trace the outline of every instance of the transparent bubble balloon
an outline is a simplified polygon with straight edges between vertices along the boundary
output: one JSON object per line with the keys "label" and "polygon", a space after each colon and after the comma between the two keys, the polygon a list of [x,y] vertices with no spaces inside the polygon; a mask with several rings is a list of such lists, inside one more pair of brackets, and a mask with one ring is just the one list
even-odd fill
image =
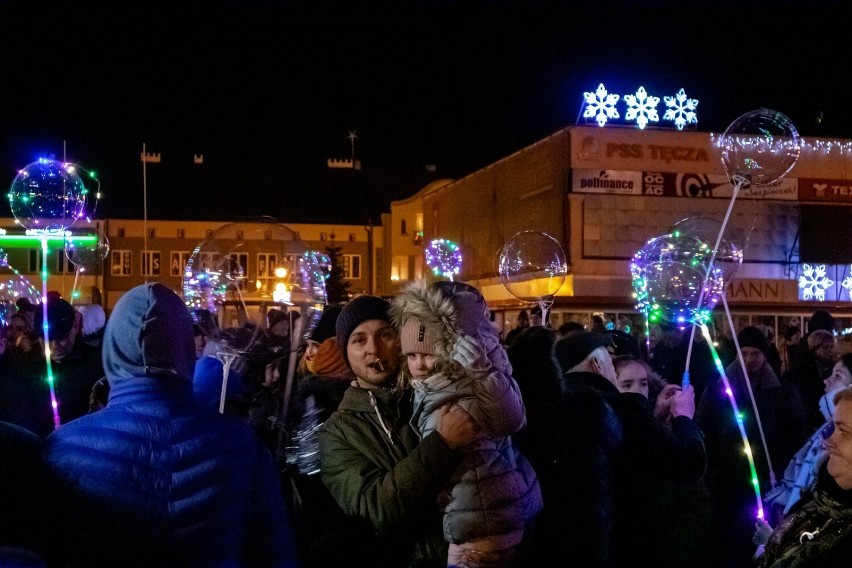
{"label": "transparent bubble balloon", "polygon": [[78,166],[53,160],[41,159],[28,165],[20,171],[13,181],[8,197],[12,213],[21,225],[28,229],[54,230],[67,228],[84,215],[89,192],[82,180]]}
{"label": "transparent bubble balloon", "polygon": [[85,235],[86,238],[75,238],[66,240],[65,245],[65,254],[67,259],[81,272],[86,272],[90,273],[95,272],[102,266],[109,253],[109,242],[106,236],[101,232],[96,230],[93,235]]}
{"label": "transparent bubble balloon", "polygon": [[648,315],[649,322],[666,321],[676,323],[703,321],[721,298],[724,291],[724,281],[721,269],[714,265],[709,271],[712,247],[694,237],[677,233],[670,233],[652,239],[634,255],[630,267],[637,308]]}
{"label": "transparent bubble balloon", "polygon": [[326,303],[325,278],[320,259],[293,230],[273,220],[261,219],[230,223],[219,228],[208,238],[196,247],[186,265],[183,280],[183,299],[193,315],[209,312],[225,322],[223,328],[247,325],[258,332],[266,327],[265,318],[269,310],[276,309],[287,312],[298,311],[302,334],[305,338],[316,324]]}
{"label": "transparent bubble balloon", "polygon": [[[722,227],[721,221],[706,217],[689,217],[677,222],[672,228],[671,233],[678,232],[686,236],[693,237],[712,247],[715,245]],[[725,284],[731,280],[742,264],[744,251],[736,244],[723,236],[716,252],[714,263],[721,271]]]}
{"label": "transparent bubble balloon", "polygon": [[516,234],[502,248],[499,255],[498,270],[502,283],[510,293],[521,301],[536,302],[551,300],[562,286],[568,271],[568,267],[564,251],[558,241],[546,233],[535,231],[524,231]]}
{"label": "transparent bubble balloon", "polygon": [[791,120],[785,115],[777,111],[762,108],[744,114],[733,121],[728,127],[720,139],[722,162],[732,180],[744,184],[766,184],[780,179],[791,170],[799,158],[802,144],[797,130]]}
{"label": "transparent bubble balloon", "polygon": [[[17,312],[17,302],[22,298],[26,298],[31,304],[41,304],[41,295],[37,288],[23,275],[7,263],[8,261],[0,262],[0,317],[2,321],[8,324],[12,315]],[[0,251],[0,257],[6,259],[6,254]]]}

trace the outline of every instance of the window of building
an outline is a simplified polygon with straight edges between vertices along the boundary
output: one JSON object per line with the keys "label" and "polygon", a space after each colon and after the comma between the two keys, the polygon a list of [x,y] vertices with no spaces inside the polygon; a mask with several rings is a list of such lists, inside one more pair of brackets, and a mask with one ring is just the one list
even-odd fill
{"label": "window of building", "polygon": [[128,276],[132,275],[132,251],[126,250],[116,250],[110,252],[111,258],[111,274],[114,276]]}
{"label": "window of building", "polygon": [[40,273],[42,268],[42,253],[41,249],[30,249],[28,252],[28,273]]}
{"label": "window of building", "polygon": [[232,279],[237,282],[237,287],[241,290],[246,290],[246,283],[249,275],[248,264],[248,253],[232,253],[227,256],[233,260],[233,264],[228,265],[232,275]]}
{"label": "window of building", "polygon": [[408,256],[404,255],[394,255],[392,261],[391,280],[397,281],[402,280],[404,281],[409,279],[408,266]]}
{"label": "window of building", "polygon": [[142,276],[161,276],[161,255],[160,251],[150,251],[146,250],[142,252],[142,268],[141,272]]}
{"label": "window of building", "polygon": [[259,253],[257,256],[257,275],[258,279],[269,279],[274,278],[274,272],[277,265],[277,255],[268,253]]}
{"label": "window of building", "polygon": [[207,253],[203,252],[199,254],[198,260],[199,264],[198,270],[200,271],[213,270],[219,258],[219,253]]}
{"label": "window of building", "polygon": [[407,224],[405,219],[402,219],[401,222],[401,234],[403,234],[403,235],[407,234]]}
{"label": "window of building", "polygon": [[68,260],[64,248],[63,249],[55,251],[56,257],[56,267],[55,269],[57,274],[63,274],[76,271],[76,268],[74,264]]}
{"label": "window of building", "polygon": [[355,233],[349,233],[349,241],[351,242],[355,242],[356,238],[356,237]]}
{"label": "window of building", "polygon": [[187,263],[191,254],[189,251],[171,251],[170,256],[170,276],[175,277],[182,277]]}
{"label": "window of building", "polygon": [[342,255],[343,259],[343,263],[344,279],[361,279],[361,255],[346,254]]}
{"label": "window of building", "polygon": [[156,238],[156,232],[154,228],[149,228],[147,232],[148,238]]}
{"label": "window of building", "polygon": [[177,229],[177,238],[181,239],[185,238],[185,230],[183,229]]}
{"label": "window of building", "polygon": [[117,236],[121,238],[125,237],[126,235],[126,233],[125,228],[121,227],[120,226],[117,230]]}

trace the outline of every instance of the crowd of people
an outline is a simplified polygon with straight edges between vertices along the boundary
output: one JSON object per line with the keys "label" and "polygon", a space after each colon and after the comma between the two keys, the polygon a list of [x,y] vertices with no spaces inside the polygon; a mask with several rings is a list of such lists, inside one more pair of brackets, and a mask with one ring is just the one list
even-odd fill
{"label": "crowd of people", "polygon": [[[0,478],[6,488],[0,507],[0,565],[43,567],[99,566],[510,567],[561,565],[592,567],[825,567],[852,566],[852,357],[828,312],[817,311],[804,329],[791,326],[776,343],[769,329],[749,325],[713,349],[689,329],[657,324],[645,342],[597,321],[551,328],[540,308],[518,314],[518,326],[504,336],[494,328],[484,297],[465,283],[415,281],[390,300],[366,294],[324,310],[315,326],[303,331],[298,312],[271,309],[260,323],[220,329],[211,313],[189,311],[178,296],[160,284],[144,284],[127,291],[109,315],[98,305],[74,306],[53,292],[43,308],[22,301],[0,328]],[[748,436],[750,455],[745,454],[741,432]]]}

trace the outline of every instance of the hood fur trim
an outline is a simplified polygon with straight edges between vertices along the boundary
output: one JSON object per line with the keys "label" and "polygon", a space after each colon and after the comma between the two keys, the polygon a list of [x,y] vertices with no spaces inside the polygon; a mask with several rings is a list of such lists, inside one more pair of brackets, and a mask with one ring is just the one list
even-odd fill
{"label": "hood fur trim", "polygon": [[436,354],[446,361],[450,361],[452,349],[459,334],[456,324],[458,313],[455,303],[452,298],[445,296],[439,289],[431,288],[427,282],[422,280],[418,280],[406,284],[401,292],[393,299],[390,311],[391,322],[397,329],[401,329],[408,320],[415,319],[424,325],[434,337],[438,337]]}

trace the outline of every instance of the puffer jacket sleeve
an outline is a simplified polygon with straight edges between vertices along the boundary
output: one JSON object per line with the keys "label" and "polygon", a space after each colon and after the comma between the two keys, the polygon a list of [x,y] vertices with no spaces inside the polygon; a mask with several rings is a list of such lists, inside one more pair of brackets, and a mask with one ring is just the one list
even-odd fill
{"label": "puffer jacket sleeve", "polygon": [[526,418],[524,403],[517,382],[510,376],[503,374],[498,368],[493,368],[487,376],[473,380],[472,389],[476,402],[468,410],[489,435],[502,437],[512,435],[525,426]]}
{"label": "puffer jacket sleeve", "polygon": [[267,567],[294,567],[298,565],[295,553],[296,548],[290,516],[283,498],[278,475],[271,454],[265,447],[258,443],[256,450],[258,457],[256,492],[253,518],[249,522],[250,528],[249,549],[246,554],[248,566]]}
{"label": "puffer jacket sleeve", "polygon": [[[345,513],[370,520],[379,533],[400,529],[401,525],[410,524],[436,510],[436,496],[460,461],[461,455],[449,448],[436,432],[428,435],[406,455],[398,440],[393,450],[381,445],[390,443],[386,438],[380,442],[372,435],[353,435],[351,420],[344,425],[332,418],[324,423],[320,431],[320,444],[322,460],[322,480]],[[354,443],[355,439],[372,441],[371,447],[360,447]],[[366,427],[366,421],[361,420],[361,428]]]}

